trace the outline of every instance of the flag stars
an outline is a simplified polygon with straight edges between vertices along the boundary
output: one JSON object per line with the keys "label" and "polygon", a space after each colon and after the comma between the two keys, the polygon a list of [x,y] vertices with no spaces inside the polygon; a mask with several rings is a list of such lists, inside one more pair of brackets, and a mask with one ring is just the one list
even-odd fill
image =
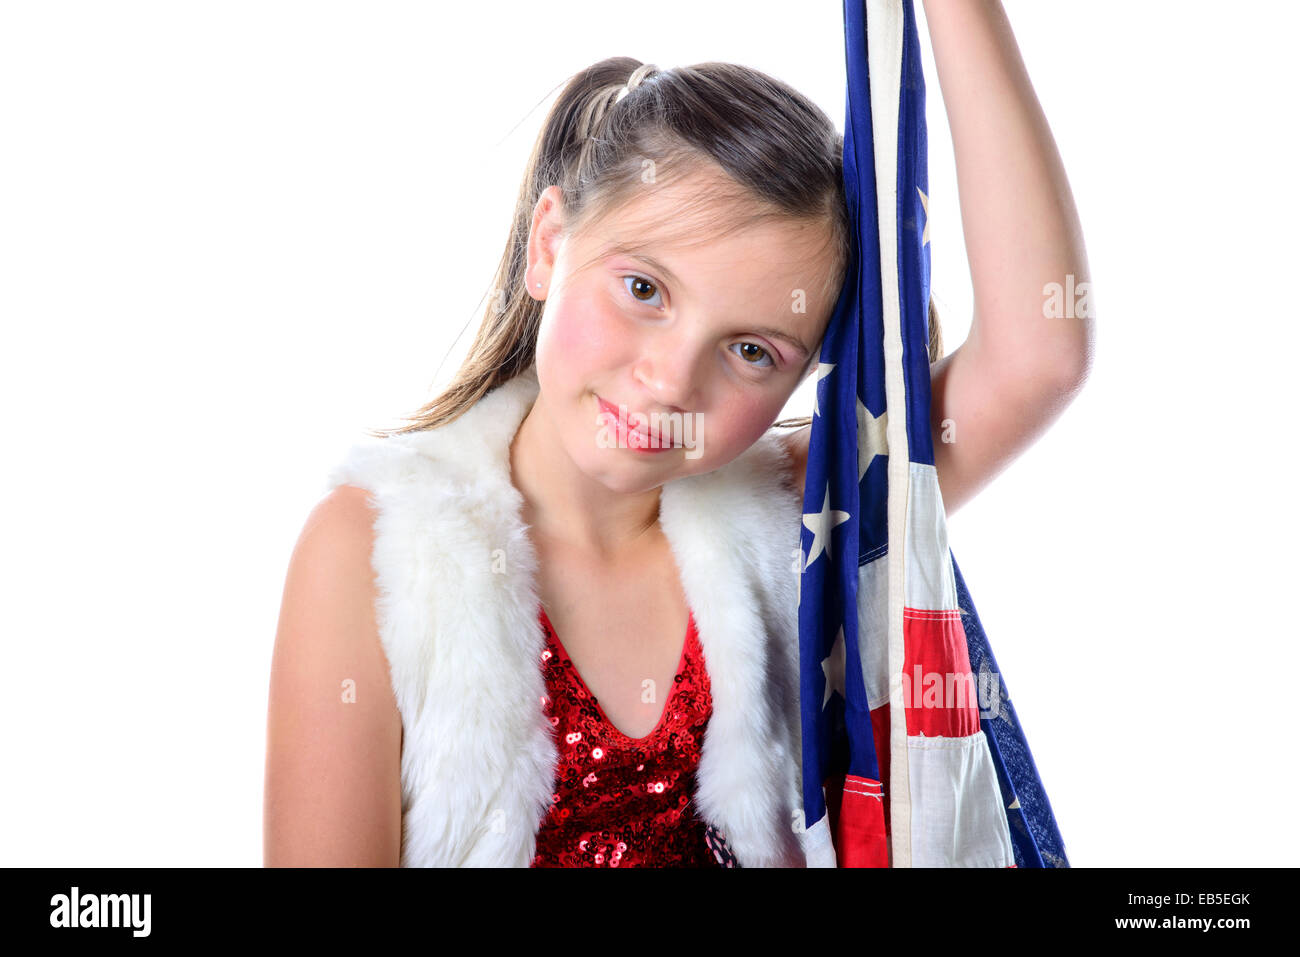
{"label": "flag stars", "polygon": [[887,409],[878,416],[873,416],[859,398],[857,402],[858,447],[859,469],[859,483],[876,455],[888,455],[887,430]]}
{"label": "flag stars", "polygon": [[823,363],[819,361],[816,373],[816,380],[814,386],[814,416],[820,415],[818,403],[818,398],[820,390],[820,384],[831,372],[835,367],[835,363]]}
{"label": "flag stars", "polygon": [[831,531],[840,524],[851,518],[850,513],[831,509],[829,503],[829,485],[827,485],[823,507],[819,513],[807,513],[802,516],[803,525],[813,533],[813,538],[804,567],[812,564],[823,551],[827,551]]}
{"label": "flag stars", "polygon": [[842,624],[836,635],[836,639],[831,648],[829,656],[821,662],[824,678],[825,688],[822,709],[824,710],[833,691],[838,691],[845,700],[847,700],[845,680],[846,647]]}
{"label": "flag stars", "polygon": [[925,218],[925,223],[921,239],[922,246],[925,246],[929,241],[928,196],[918,187],[917,189]]}

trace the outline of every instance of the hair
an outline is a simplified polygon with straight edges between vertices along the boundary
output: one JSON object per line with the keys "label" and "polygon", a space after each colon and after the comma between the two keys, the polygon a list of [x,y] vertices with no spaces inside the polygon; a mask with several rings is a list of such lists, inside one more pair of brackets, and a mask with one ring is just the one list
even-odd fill
{"label": "hair", "polygon": [[[443,391],[396,429],[370,431],[380,437],[435,428],[458,418],[488,392],[523,372],[533,363],[543,305],[526,290],[527,246],[535,207],[543,191],[556,184],[562,193],[564,231],[573,233],[616,212],[635,197],[647,162],[652,162],[653,182],[660,185],[701,171],[725,174],[717,190],[710,189],[676,219],[688,223],[684,230],[721,236],[769,219],[827,226],[834,267],[820,290],[832,305],[841,289],[851,253],[850,224],[842,176],[843,137],[817,105],[784,83],[755,69],[725,62],[708,62],[664,70],[628,57],[610,57],[571,76],[548,113],[529,158],[518,195],[510,230],[479,329],[464,362]],[[937,313],[931,297],[929,354],[932,364],[943,354]],[[810,425],[810,416],[776,421],[777,428]],[[821,344],[808,361],[814,363]]]}

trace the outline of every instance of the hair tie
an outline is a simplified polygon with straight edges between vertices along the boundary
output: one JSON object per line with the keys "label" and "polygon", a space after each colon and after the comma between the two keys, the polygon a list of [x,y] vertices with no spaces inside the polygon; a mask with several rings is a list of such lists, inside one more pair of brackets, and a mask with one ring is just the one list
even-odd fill
{"label": "hair tie", "polygon": [[638,86],[647,75],[658,72],[657,68],[654,64],[645,63],[633,70],[628,79],[618,92],[614,100],[614,104],[618,102],[629,93]]}

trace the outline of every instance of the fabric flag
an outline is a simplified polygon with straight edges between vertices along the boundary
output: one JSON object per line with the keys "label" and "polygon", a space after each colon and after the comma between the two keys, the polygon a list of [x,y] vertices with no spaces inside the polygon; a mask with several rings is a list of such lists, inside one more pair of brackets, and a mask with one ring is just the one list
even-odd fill
{"label": "fabric flag", "polygon": [[847,96],[843,151],[844,180],[854,239],[852,260],[819,356],[803,507],[799,592],[804,826],[817,833],[809,863],[821,866],[1068,867],[1063,842],[969,593],[947,543],[946,517],[934,466],[928,345],[930,264],[924,80],[913,0],[844,0]]}

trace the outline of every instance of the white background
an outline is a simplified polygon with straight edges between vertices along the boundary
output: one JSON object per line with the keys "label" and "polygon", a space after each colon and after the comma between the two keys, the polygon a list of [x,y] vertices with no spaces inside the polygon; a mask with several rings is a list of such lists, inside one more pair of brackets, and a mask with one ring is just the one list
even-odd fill
{"label": "white background", "polygon": [[[575,70],[614,54],[667,66],[718,59],[762,68],[812,96],[843,129],[843,28],[840,2],[470,3],[223,2],[5,3],[0,7],[0,382],[5,435],[2,556],[4,694],[0,696],[0,865],[260,865],[267,678],[287,558],[330,466],[362,428],[396,425],[450,378],[467,346],[504,243],[524,160],[555,90]],[[1287,604],[1295,586],[1294,423],[1296,156],[1294,109],[1297,17],[1293,4],[1007,0],[1005,6],[1069,174],[1087,240],[1098,320],[1098,356],[1088,387],[1046,436],[950,520],[951,546],[970,586],[1076,866],[1289,864],[1294,861],[1296,627]],[[947,120],[923,22],[928,90],[933,277],[949,352],[967,335],[971,299]],[[801,388],[785,414],[807,414],[812,397]]]}

